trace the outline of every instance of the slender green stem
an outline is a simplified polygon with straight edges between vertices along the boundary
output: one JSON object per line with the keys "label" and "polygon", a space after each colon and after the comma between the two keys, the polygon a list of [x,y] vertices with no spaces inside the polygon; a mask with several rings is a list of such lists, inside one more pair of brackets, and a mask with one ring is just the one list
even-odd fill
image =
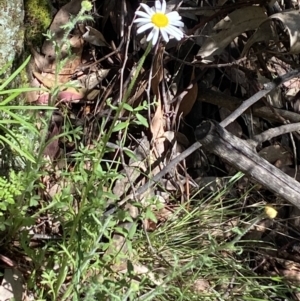
{"label": "slender green stem", "polygon": [[[113,131],[115,125],[118,119],[119,115],[123,109],[125,104],[130,96],[133,88],[137,80],[139,73],[140,73],[146,58],[151,50],[152,46],[150,42],[145,52],[139,61],[134,75],[124,96],[116,111],[116,113],[111,126],[108,132],[105,136],[103,140],[103,149],[94,165],[95,166],[99,165],[105,152],[105,147]],[[90,178],[82,194],[80,206],[78,213],[75,217],[72,229],[70,234],[69,241],[72,242],[75,238],[76,230],[79,224],[80,219],[87,200],[89,191],[91,190],[96,179],[96,175],[97,174],[93,173]],[[56,297],[58,294],[59,290],[66,277],[67,273],[68,256],[65,254],[62,262],[60,271],[56,285]],[[68,296],[65,294],[61,300],[65,300]]]}
{"label": "slender green stem", "polygon": [[224,249],[228,248],[230,249],[234,248],[236,243],[239,242],[244,235],[251,230],[251,228],[259,222],[263,217],[263,216],[259,215],[261,216],[256,217],[253,222],[244,229],[243,229],[241,233],[236,236],[231,242],[224,245],[222,246],[221,244],[221,248]]}

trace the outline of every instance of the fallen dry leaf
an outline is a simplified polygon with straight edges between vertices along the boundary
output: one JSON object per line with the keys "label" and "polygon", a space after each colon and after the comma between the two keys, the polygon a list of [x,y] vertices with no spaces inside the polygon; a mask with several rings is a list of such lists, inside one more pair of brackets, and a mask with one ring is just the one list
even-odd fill
{"label": "fallen dry leaf", "polygon": [[213,29],[217,32],[208,37],[198,52],[197,56],[207,61],[212,61],[214,55],[218,55],[222,53],[226,46],[237,37],[243,33],[250,30],[255,30],[259,27],[261,23],[267,19],[265,8],[257,6],[248,6],[234,11],[227,16],[215,25]]}
{"label": "fallen dry leaf", "polygon": [[153,66],[151,83],[151,87],[154,95],[156,96],[156,101],[160,100],[159,87],[160,82],[163,80],[163,52],[164,50],[162,46],[161,45],[155,55]]}
{"label": "fallen dry leaf", "polygon": [[[165,138],[161,139],[163,135],[165,130],[164,125],[164,118],[163,109],[161,101],[161,98],[159,90],[159,85],[163,78],[163,66],[162,62],[163,56],[163,47],[160,47],[158,51],[155,56],[153,67],[153,77],[151,81],[151,87],[153,92],[156,97],[157,107],[151,122],[150,127],[154,144],[159,157],[164,151],[164,142]],[[157,140],[160,138],[160,141]]]}
{"label": "fallen dry leaf", "polygon": [[300,19],[300,15],[298,10],[294,10],[290,11],[287,11],[271,15],[269,18],[274,19],[280,20],[288,31],[290,38],[290,47],[289,52],[295,54],[296,54],[300,53],[300,34],[299,29]]}
{"label": "fallen dry leaf", "polygon": [[[59,73],[57,77],[55,74],[55,63],[50,64],[46,64],[44,59],[41,58],[41,55],[34,51],[34,57],[29,71],[31,80],[31,85],[34,87],[46,87],[50,89],[58,85],[62,85],[59,93],[58,94],[57,100],[61,100],[65,101],[72,102],[80,100],[86,96],[88,91],[85,87],[80,87],[76,88],[72,87],[66,87],[62,84],[66,84],[70,82],[71,75],[75,73],[76,70],[81,63],[81,58],[83,47],[83,41],[79,34],[79,33],[73,35],[70,39],[70,45],[72,49],[73,56],[68,59]],[[41,92],[37,93],[32,93],[28,95],[27,99],[31,102],[36,102],[39,104],[48,104],[50,95],[45,92]],[[40,83],[39,85],[36,80]]]}
{"label": "fallen dry leaf", "polygon": [[[65,33],[65,31],[62,27],[69,21],[70,17],[78,14],[81,8],[81,2],[84,0],[71,0],[58,11],[53,20],[51,24],[49,29],[53,35],[56,43],[62,48],[61,41]],[[55,60],[56,55],[55,54],[55,49],[52,41],[46,40],[42,47],[42,53],[44,54],[46,59],[50,62]],[[67,56],[67,52],[62,52],[61,55],[63,57]]]}
{"label": "fallen dry leaf", "polygon": [[245,45],[241,55],[241,57],[244,57],[252,46],[253,44],[264,41],[270,41],[272,40],[275,45],[278,40],[278,35],[276,31],[274,29],[270,22],[266,21],[261,24],[250,38]]}
{"label": "fallen dry leaf", "polygon": [[276,167],[281,168],[285,166],[293,164],[293,157],[291,151],[281,145],[275,144],[277,145],[273,145],[263,148],[258,154],[263,158],[269,162],[276,165]]}
{"label": "fallen dry leaf", "polygon": [[[183,98],[180,103],[177,115],[177,117],[183,116],[184,117],[188,114],[189,114],[197,99],[198,93],[198,84],[196,83],[194,83],[192,87],[188,90],[186,95]],[[195,76],[195,69],[194,67],[191,77],[191,83]]]}
{"label": "fallen dry leaf", "polygon": [[110,48],[110,46],[106,41],[102,33],[94,28],[90,26],[87,26],[85,27],[87,31],[83,34],[82,38],[87,42],[93,45],[101,47],[106,47]]}

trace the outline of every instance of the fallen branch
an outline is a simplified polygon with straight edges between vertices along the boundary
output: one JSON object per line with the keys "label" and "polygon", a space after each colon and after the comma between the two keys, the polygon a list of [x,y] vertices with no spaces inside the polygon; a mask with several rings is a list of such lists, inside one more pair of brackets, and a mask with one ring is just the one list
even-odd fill
{"label": "fallen branch", "polygon": [[300,183],[272,165],[261,157],[243,140],[230,133],[216,122],[212,121],[205,121],[196,129],[195,134],[196,138],[206,150],[218,156],[235,168],[255,180],[266,188],[288,201],[300,209]]}
{"label": "fallen branch", "polygon": [[[262,106],[258,104],[251,107],[251,109],[247,109],[244,113],[248,114],[252,114],[254,116],[258,117],[263,118],[271,122],[276,122],[281,123],[285,120],[289,120],[292,123],[300,122],[300,115],[297,113],[284,110],[280,109],[272,108],[272,109],[266,106]],[[200,101],[216,105],[220,107],[224,107],[231,111],[234,111],[239,108],[243,101],[236,97],[225,94],[220,92],[209,90],[202,90],[198,97],[198,101]]]}
{"label": "fallen branch", "polygon": [[283,125],[279,127],[269,129],[262,133],[254,136],[252,140],[256,145],[264,142],[278,136],[289,133],[295,132],[300,130],[300,122],[296,123],[295,123]]}
{"label": "fallen branch", "polygon": [[[219,127],[225,127],[232,122],[242,114],[251,106],[256,102],[279,86],[283,83],[295,77],[299,76],[300,72],[300,69],[296,69],[282,76],[278,77],[271,82],[264,85],[265,89],[258,92],[251,97],[245,101],[231,114],[219,124]],[[179,155],[174,159],[162,170],[142,186],[137,189],[134,196],[142,195],[149,189],[157,183],[170,171],[175,167],[183,160],[203,145],[198,141],[191,146]],[[130,194],[118,203],[117,206],[121,206],[126,203],[132,198],[133,198],[133,194]],[[106,217],[116,211],[117,207],[115,207],[104,213]],[[300,184],[296,181],[288,176],[289,175],[284,174],[284,176],[294,183]],[[300,193],[300,189],[297,193],[296,197],[300,200]],[[300,209],[300,202],[296,206]],[[288,200],[284,195],[283,197]],[[275,167],[272,168],[276,169]],[[251,176],[251,170],[250,173]]]}

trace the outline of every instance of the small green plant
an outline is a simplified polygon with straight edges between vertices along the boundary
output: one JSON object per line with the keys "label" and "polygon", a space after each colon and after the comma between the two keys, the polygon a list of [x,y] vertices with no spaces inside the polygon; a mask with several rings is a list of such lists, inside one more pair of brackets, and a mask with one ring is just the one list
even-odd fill
{"label": "small green plant", "polygon": [[22,181],[20,181],[22,177],[21,173],[17,174],[15,171],[11,170],[9,174],[9,178],[8,179],[4,177],[0,177],[0,232],[5,231],[13,226],[15,221],[14,217],[12,219],[12,213],[18,212],[18,216],[14,216],[18,218],[25,214],[27,208],[22,207],[22,205],[18,203],[18,197],[23,193],[24,189]]}
{"label": "small green plant", "polygon": [[[13,62],[8,62],[0,71],[1,78],[0,87],[0,145],[1,149],[0,168],[0,232],[6,231],[2,237],[2,241],[10,236],[14,237],[17,232],[24,224],[28,224],[28,220],[25,216],[28,205],[23,203],[22,197],[27,187],[28,175],[21,170],[32,164],[36,163],[33,140],[38,138],[40,134],[33,122],[33,118],[36,112],[40,110],[48,110],[53,111],[54,108],[46,106],[29,106],[22,103],[22,95],[27,92],[39,90],[38,88],[20,87],[14,88],[16,79],[25,68],[31,58],[29,56],[13,73],[7,76]],[[34,204],[31,201],[30,205]]]}
{"label": "small green plant", "polygon": [[[26,117],[24,117],[20,114],[16,114],[15,111],[28,110],[26,111],[39,110],[53,110],[54,108],[46,106],[28,106],[14,103],[15,99],[19,98],[22,94],[27,92],[39,90],[38,88],[32,88],[24,87],[11,89],[7,88],[12,84],[15,79],[24,69],[28,63],[31,57],[28,57],[21,66],[8,77],[3,79],[0,88],[0,114],[1,118],[0,123],[0,142],[4,148],[6,144],[7,145],[20,156],[32,162],[36,162],[33,156],[30,152],[26,152],[17,139],[12,128],[13,126],[17,126],[22,127],[30,132],[34,134],[39,134],[39,132],[34,125],[26,121]],[[6,74],[11,64],[12,63],[8,63],[0,72],[0,74]]]}
{"label": "small green plant", "polygon": [[24,188],[19,180],[21,179],[19,179],[14,171],[11,171],[9,175],[9,180],[2,177],[0,179],[0,216],[4,216],[3,215],[9,205],[13,205],[15,204],[15,200],[17,196],[20,196]]}

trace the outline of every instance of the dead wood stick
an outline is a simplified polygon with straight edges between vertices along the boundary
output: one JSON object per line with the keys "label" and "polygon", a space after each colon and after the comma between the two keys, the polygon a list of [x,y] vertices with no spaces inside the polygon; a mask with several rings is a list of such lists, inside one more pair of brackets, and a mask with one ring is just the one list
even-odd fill
{"label": "dead wood stick", "polygon": [[298,131],[300,130],[300,122],[297,123],[289,124],[284,125],[264,131],[264,132],[255,136],[254,136],[252,140],[257,144],[264,142],[273,138],[284,134],[293,132]]}
{"label": "dead wood stick", "polygon": [[[244,113],[252,114],[257,117],[263,118],[271,122],[275,122],[282,123],[282,119],[288,120],[293,123],[300,122],[300,114],[280,109],[273,108],[273,110],[268,107],[254,104],[251,109],[247,109]],[[241,105],[243,101],[236,97],[224,94],[220,92],[209,90],[202,90],[198,97],[198,101],[201,101],[212,104],[229,109],[230,111],[234,111]]]}
{"label": "dead wood stick", "polygon": [[264,84],[264,89],[260,91],[259,91],[252,96],[246,100],[233,112],[224,120],[220,123],[221,125],[225,127],[235,120],[241,115],[249,108],[259,100],[268,94],[283,83],[295,77],[299,76],[300,72],[300,69],[296,69],[281,76],[276,78],[274,81]]}
{"label": "dead wood stick", "polygon": [[206,150],[218,156],[232,166],[255,180],[274,193],[277,194],[297,207],[300,208],[300,183],[272,165],[255,153],[249,145],[244,141],[235,136],[230,133],[216,122],[212,121],[205,121],[196,129],[195,134],[196,138]]}

